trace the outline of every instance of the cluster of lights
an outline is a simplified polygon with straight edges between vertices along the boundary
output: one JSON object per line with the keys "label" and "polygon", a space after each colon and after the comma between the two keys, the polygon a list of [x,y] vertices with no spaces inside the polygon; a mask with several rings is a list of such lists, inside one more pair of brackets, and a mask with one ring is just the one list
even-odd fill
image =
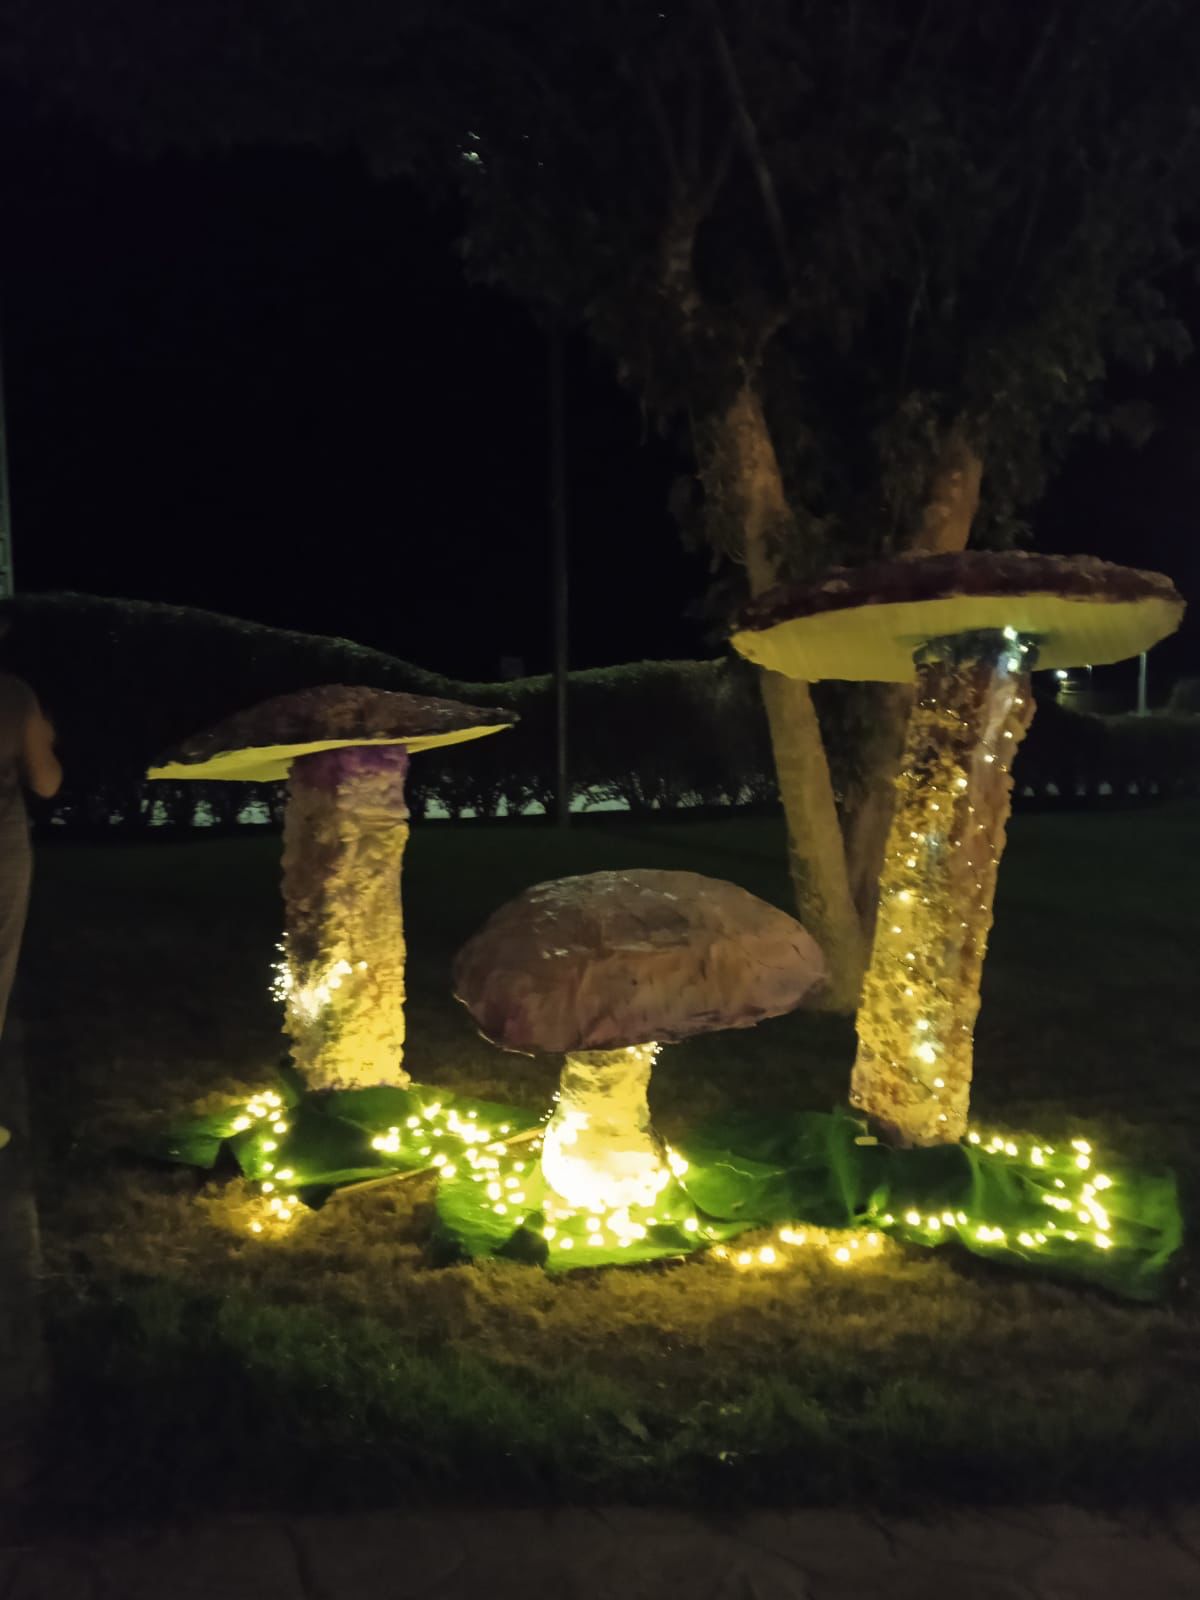
{"label": "cluster of lights", "polygon": [[880,920],[858,1020],[860,1046],[850,1094],[855,1105],[916,1144],[952,1142],[965,1131],[981,967],[990,923],[1005,815],[990,801],[979,818],[975,802],[986,792],[984,768],[1007,780],[1014,748],[1025,723],[1023,681],[1033,646],[1007,627],[989,666],[983,655],[974,662],[990,674],[986,686],[933,645],[928,660],[918,659],[918,700],[911,719],[880,895]]}
{"label": "cluster of lights", "polygon": [[362,973],[368,971],[368,962],[360,961],[353,965],[343,958],[334,961],[321,976],[307,983],[298,983],[286,951],[286,946],[281,943],[276,947],[280,952],[280,959],[273,965],[270,991],[273,998],[287,1007],[289,1013],[310,1024],[316,1021],[332,1002],[334,995],[355,972]]}
{"label": "cluster of lights", "polygon": [[839,1267],[859,1264],[880,1252],[884,1243],[883,1235],[876,1230],[857,1231],[849,1235],[832,1233],[822,1229],[802,1228],[791,1225],[778,1228],[775,1243],[763,1244],[752,1248],[718,1245],[710,1252],[713,1257],[739,1271],[758,1269],[774,1269],[787,1265],[794,1250],[819,1250],[831,1262]]}
{"label": "cluster of lights", "polygon": [[[461,1161],[479,1181],[496,1180],[513,1128],[507,1121],[492,1129],[482,1124],[476,1111],[461,1113],[436,1101],[370,1140],[372,1148],[380,1153],[412,1157],[414,1167],[426,1164],[448,1181],[457,1175]],[[249,1223],[250,1232],[261,1234],[273,1223],[291,1223],[301,1204],[290,1189],[298,1177],[292,1167],[276,1167],[273,1158],[289,1129],[284,1102],[279,1094],[271,1090],[256,1097],[232,1122],[232,1131],[239,1134],[254,1129],[259,1134],[258,1149],[263,1158],[257,1166],[263,1176],[255,1188],[264,1203]],[[510,1176],[503,1199],[518,1202],[524,1198]],[[517,1162],[515,1171],[524,1170],[524,1162]]]}
{"label": "cluster of lights", "polygon": [[952,1226],[970,1234],[976,1242],[1035,1251],[1064,1243],[1107,1251],[1114,1247],[1111,1216],[1097,1196],[1113,1187],[1113,1178],[1102,1172],[1093,1172],[1094,1153],[1089,1142],[1081,1137],[1070,1140],[1070,1158],[1052,1145],[1035,1143],[1025,1153],[1013,1140],[994,1135],[987,1139],[977,1131],[970,1131],[966,1141],[986,1153],[1026,1161],[1030,1167],[1046,1170],[1049,1158],[1059,1157],[1059,1165],[1078,1174],[1078,1187],[1072,1190],[1063,1176],[1051,1177],[1052,1187],[1040,1195],[1043,1205],[1072,1221],[1070,1228],[1052,1217],[1041,1227],[1028,1227],[1012,1234],[997,1224],[967,1217],[964,1212],[944,1213],[939,1217],[924,1217],[912,1211],[903,1218],[908,1226],[931,1234]]}
{"label": "cluster of lights", "polygon": [[[543,1236],[556,1249],[569,1251],[574,1248],[575,1240],[566,1230],[571,1224],[582,1225],[587,1245],[592,1248],[629,1248],[647,1238],[651,1229],[661,1225],[677,1226],[694,1238],[697,1246],[711,1239],[712,1233],[695,1212],[680,1217],[674,1209],[670,1216],[659,1217],[654,1211],[646,1213],[643,1220],[638,1213],[643,1209],[626,1205],[609,1210],[583,1211],[547,1198],[542,1207],[544,1217]],[[671,1172],[661,1169],[665,1174],[664,1181],[658,1185],[660,1194],[671,1181]]]}
{"label": "cluster of lights", "polygon": [[[494,1131],[482,1125],[474,1109],[461,1116],[454,1108],[444,1108],[441,1102],[434,1102],[419,1113],[410,1115],[403,1126],[393,1125],[385,1133],[371,1138],[372,1148],[384,1154],[397,1155],[404,1151],[435,1168],[443,1178],[453,1179],[459,1169],[450,1155],[464,1161],[472,1171],[482,1174],[499,1169],[499,1157],[507,1148],[506,1141],[512,1130],[510,1123],[502,1123]],[[450,1152],[443,1146],[449,1141]]]}
{"label": "cluster of lights", "polygon": [[258,1149],[263,1156],[258,1169],[265,1175],[257,1185],[258,1192],[265,1203],[261,1209],[262,1215],[255,1215],[249,1222],[250,1232],[261,1235],[271,1225],[288,1225],[294,1220],[299,1204],[287,1186],[295,1182],[296,1173],[288,1166],[278,1167],[273,1158],[278,1153],[280,1141],[289,1133],[285,1104],[278,1092],[266,1091],[250,1100],[245,1110],[233,1120],[232,1129],[236,1134],[255,1130],[258,1136]]}

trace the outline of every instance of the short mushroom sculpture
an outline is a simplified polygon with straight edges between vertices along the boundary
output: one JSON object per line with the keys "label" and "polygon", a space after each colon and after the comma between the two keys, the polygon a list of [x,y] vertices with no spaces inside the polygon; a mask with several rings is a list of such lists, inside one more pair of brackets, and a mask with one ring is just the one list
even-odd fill
{"label": "short mushroom sculpture", "polygon": [[614,1210],[651,1203],[669,1178],[662,1145],[652,1130],[647,1094],[652,1064],[661,1044],[720,1029],[745,1027],[796,1008],[825,984],[825,965],[817,944],[795,919],[734,885],[687,871],[598,872],[536,885],[499,909],[459,953],[454,964],[454,990],[486,1037],[508,1051],[565,1054],[557,1105],[543,1138],[542,1171],[549,1188],[572,1207]]}
{"label": "short mushroom sculpture", "polygon": [[283,845],[285,935],[281,985],[294,1064],[312,1090],[408,1084],[403,1065],[406,958],[399,876],[408,832],[405,783],[410,753],[499,732],[515,720],[513,713],[359,686],[324,686],[272,698],[181,744],[148,775],[157,779],[264,781],[289,778]]}
{"label": "short mushroom sculpture", "polygon": [[1029,670],[1116,662],[1144,651],[1178,627],[1184,604],[1168,578],[1087,558],[1017,553],[968,553],[910,557],[831,573],[814,584],[767,593],[743,613],[732,642],[741,653],[769,670],[809,681],[837,679],[916,683],[915,704],[909,720],[880,890],[878,923],[858,1016],[858,1049],[850,1100],[900,1144],[925,1145],[959,1140],[966,1130],[981,975],[1012,790],[1011,761],[1034,712]]}

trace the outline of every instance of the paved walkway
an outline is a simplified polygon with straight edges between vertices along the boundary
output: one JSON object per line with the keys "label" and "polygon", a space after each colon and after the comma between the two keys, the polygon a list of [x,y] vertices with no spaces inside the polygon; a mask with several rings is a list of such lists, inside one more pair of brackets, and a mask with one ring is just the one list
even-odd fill
{"label": "paved walkway", "polygon": [[623,1509],[589,1511],[397,1513],[293,1520],[237,1518],[144,1537],[106,1537],[86,1544],[0,1548],[0,1596],[5,1600],[455,1600],[792,1600],[1196,1600],[1200,1593],[1200,1510],[1154,1520],[1093,1516],[1067,1507],[953,1516],[930,1523],[838,1512],[759,1513],[720,1523],[683,1514]]}

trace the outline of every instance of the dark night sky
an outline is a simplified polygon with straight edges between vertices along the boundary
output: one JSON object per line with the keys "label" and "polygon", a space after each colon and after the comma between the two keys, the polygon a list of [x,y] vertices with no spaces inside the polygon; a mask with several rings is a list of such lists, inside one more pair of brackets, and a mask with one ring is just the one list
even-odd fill
{"label": "dark night sky", "polygon": [[[458,676],[494,677],[505,654],[538,671],[549,665],[544,341],[530,317],[498,293],[465,286],[453,249],[454,226],[402,185],[370,182],[356,161],[291,152],[134,162],[74,130],[11,120],[0,131],[0,254],[17,583],[23,590],[72,589],[206,606],[270,623],[347,635]],[[581,345],[570,352],[568,390],[574,665],[710,652],[689,611],[705,584],[703,563],[682,553],[666,499],[679,464],[665,444],[644,435],[636,407]],[[1077,451],[1038,518],[1038,543],[1162,567],[1200,598],[1200,386],[1194,368],[1153,380],[1167,425],[1145,450],[1088,446]],[[1200,667],[1199,626],[1164,659],[1164,668]]]}

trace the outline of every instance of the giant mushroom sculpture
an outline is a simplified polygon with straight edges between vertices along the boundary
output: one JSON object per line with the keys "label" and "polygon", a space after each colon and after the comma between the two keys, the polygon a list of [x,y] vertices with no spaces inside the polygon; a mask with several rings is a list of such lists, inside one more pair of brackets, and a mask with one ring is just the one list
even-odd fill
{"label": "giant mushroom sculpture", "polygon": [[647,1094],[653,1061],[661,1044],[720,1029],[743,1028],[794,1009],[825,984],[825,963],[816,943],[794,918],[730,883],[682,871],[605,871],[536,885],[499,909],[459,952],[454,964],[454,987],[484,1036],[508,1051],[565,1055],[557,1103],[543,1140],[542,1171],[549,1188],[571,1207],[612,1211],[652,1203],[668,1178],[662,1145],[652,1129]]}
{"label": "giant mushroom sculpture", "polygon": [[909,720],[880,888],[878,923],[858,1014],[858,1051],[852,1077],[851,1101],[901,1144],[923,1145],[957,1141],[966,1129],[980,980],[1012,790],[1011,763],[1034,710],[1028,671],[1115,662],[1144,651],[1177,628],[1185,607],[1169,578],[1084,557],[971,552],[906,558],[836,571],[809,585],[771,591],[743,612],[732,642],[741,653],[767,669],[809,681],[832,679],[915,683],[915,703]]}
{"label": "giant mushroom sculpture", "polygon": [[285,934],[282,990],[294,1064],[313,1090],[409,1084],[403,1067],[405,982],[405,955],[400,876],[408,829],[405,783],[410,753],[497,733],[515,722],[513,713],[360,686],[322,686],[270,699],[177,746],[148,776],[157,779],[264,781],[289,779],[282,852]]}

